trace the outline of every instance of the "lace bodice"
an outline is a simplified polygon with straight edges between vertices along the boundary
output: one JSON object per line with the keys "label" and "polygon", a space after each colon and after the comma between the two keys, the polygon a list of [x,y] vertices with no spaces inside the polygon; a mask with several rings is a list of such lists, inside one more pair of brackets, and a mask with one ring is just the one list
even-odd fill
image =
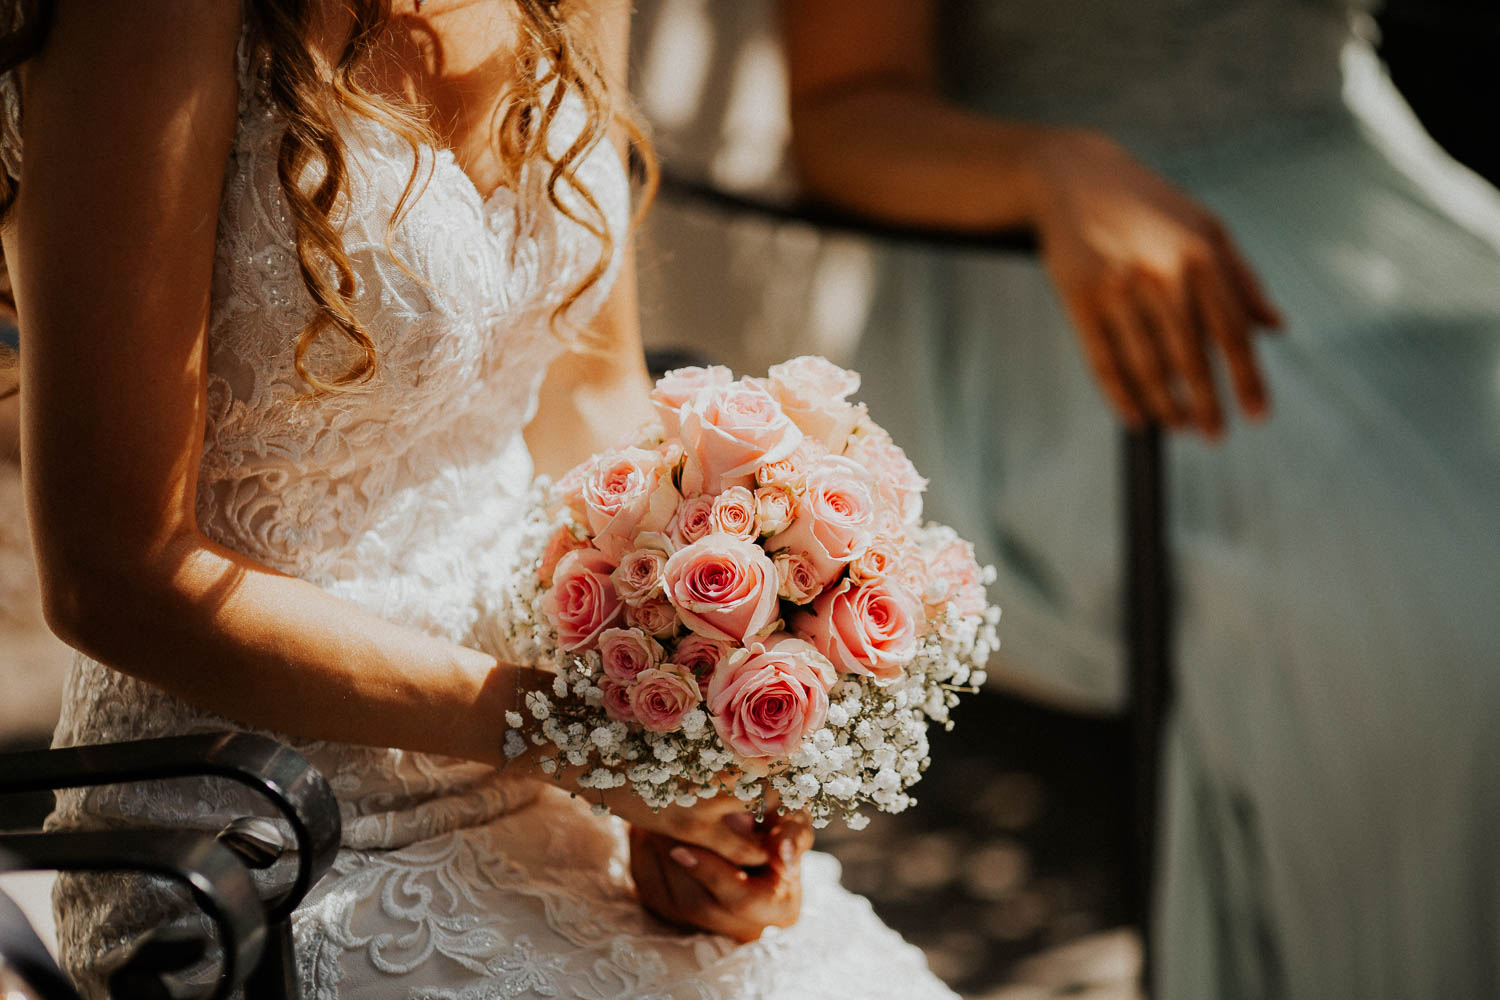
{"label": "lace bodice", "polygon": [[1138,0],[1128,3],[1069,0],[950,0],[942,5],[943,72],[955,97],[994,114],[1052,123],[1095,127],[1144,150],[1169,151],[1219,138],[1251,134],[1261,125],[1342,113],[1341,49],[1357,37],[1358,15],[1372,8],[1378,0]]}
{"label": "lace bodice", "polygon": [[[275,171],[283,120],[268,96],[248,36],[240,50],[241,110],[221,200],[212,288],[205,434],[196,507],[200,528],[212,539],[384,617],[457,642],[468,642],[486,591],[504,582],[512,567],[510,535],[531,479],[531,462],[520,432],[532,414],[545,367],[564,347],[552,324],[553,313],[598,262],[600,240],[548,202],[544,167],[527,168],[516,186],[482,195],[448,150],[422,149],[418,158],[420,193],[388,237],[386,229],[413,167],[411,147],[384,128],[364,120],[344,120],[350,180],[341,218],[343,239],[356,271],[356,311],[376,342],[380,376],[368,390],[321,397],[310,396],[294,368],[295,342],[315,308],[298,272],[292,223]],[[389,750],[305,743],[298,745],[328,774],[345,805],[346,842],[363,846],[391,846],[493,815],[513,804],[515,794],[481,765]],[[80,657],[69,685],[57,741],[71,744],[235,726],[140,682]],[[237,794],[200,787],[155,798],[114,788],[64,799],[60,822],[142,813],[212,824]],[[624,234],[628,215],[629,186],[618,157],[606,143],[587,154],[575,173],[602,209],[612,232]],[[0,154],[13,175],[20,163],[22,98],[12,74],[0,79]],[[585,324],[607,293],[619,261],[613,259],[606,274],[567,309],[566,324]],[[566,100],[547,141],[561,155],[582,129],[582,107]],[[309,354],[312,366],[337,364],[338,337],[324,337]],[[563,185],[559,195],[578,216],[591,217],[577,192]]]}

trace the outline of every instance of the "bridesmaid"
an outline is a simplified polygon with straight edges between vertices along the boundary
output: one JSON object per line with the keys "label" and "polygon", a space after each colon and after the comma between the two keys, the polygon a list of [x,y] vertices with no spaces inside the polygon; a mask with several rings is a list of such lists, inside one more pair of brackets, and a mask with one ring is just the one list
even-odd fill
{"label": "bridesmaid", "polygon": [[857,359],[873,414],[933,471],[930,512],[987,545],[999,568],[1010,681],[1089,708],[1114,709],[1121,699],[1116,425],[1150,419],[1176,430],[1170,460],[1177,589],[1177,707],[1171,724],[1157,945],[1165,997],[1479,997],[1500,991],[1500,877],[1491,846],[1500,835],[1500,529],[1500,197],[1440,153],[1415,124],[1358,32],[1361,10],[1344,0],[1143,0],[1130,4],[1044,0],[820,0],[782,5],[791,61],[795,148],[811,192],[882,219],[981,232],[1021,224],[1040,234],[1040,260],[892,248]]}

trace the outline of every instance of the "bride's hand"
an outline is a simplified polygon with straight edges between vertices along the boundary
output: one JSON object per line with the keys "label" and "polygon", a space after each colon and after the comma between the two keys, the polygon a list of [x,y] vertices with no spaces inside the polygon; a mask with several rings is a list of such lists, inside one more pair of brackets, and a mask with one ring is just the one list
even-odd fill
{"label": "bride's hand", "polygon": [[812,843],[812,828],[805,814],[795,813],[772,820],[767,834],[773,850],[769,864],[749,870],[735,865],[715,853],[637,827],[630,829],[631,870],[643,906],[665,921],[725,935],[743,942],[757,940],[768,926],[789,927],[799,918],[802,895],[799,860]]}
{"label": "bride's hand", "polygon": [[1254,354],[1250,331],[1257,325],[1280,327],[1282,319],[1221,224],[1211,214],[1102,135],[1080,131],[1057,131],[1043,141],[1040,175],[1043,179],[1035,212],[1044,261],[1081,337],[1083,351],[1106,397],[1130,427],[1140,427],[1148,417],[1169,428],[1193,426],[1212,438],[1222,432],[1223,416],[1211,370],[1209,344],[1215,346],[1226,362],[1240,407],[1250,418],[1261,418],[1269,410],[1264,380]]}
{"label": "bride's hand", "polygon": [[776,848],[769,831],[760,827],[744,802],[726,794],[699,801],[690,807],[672,805],[655,811],[627,787],[608,790],[604,795],[605,806],[614,814],[625,820],[635,829],[646,831],[674,841],[694,845],[720,856],[736,866],[757,867],[771,863]]}

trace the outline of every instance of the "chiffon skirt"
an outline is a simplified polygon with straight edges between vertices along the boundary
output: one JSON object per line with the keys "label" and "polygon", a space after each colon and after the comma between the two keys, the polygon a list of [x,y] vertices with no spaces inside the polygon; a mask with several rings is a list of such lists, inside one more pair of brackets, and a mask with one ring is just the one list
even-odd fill
{"label": "chiffon skirt", "polygon": [[[1274,404],[1267,424],[1235,424],[1219,446],[1176,436],[1168,452],[1176,606],[1176,707],[1170,725],[1158,943],[1165,997],[1480,997],[1500,994],[1500,641],[1500,198],[1418,139],[1393,143],[1348,118],[1332,116],[1158,159],[1156,165],[1222,217],[1288,317],[1287,331],[1258,341]],[[1038,262],[1031,258],[904,249],[886,255],[883,284],[856,361],[872,413],[933,477],[927,511],[975,540],[1000,570],[1003,678],[1094,709],[1121,705],[1119,432],[1081,360],[1073,332]],[[1456,177],[1472,196],[1461,211],[1446,197]]]}

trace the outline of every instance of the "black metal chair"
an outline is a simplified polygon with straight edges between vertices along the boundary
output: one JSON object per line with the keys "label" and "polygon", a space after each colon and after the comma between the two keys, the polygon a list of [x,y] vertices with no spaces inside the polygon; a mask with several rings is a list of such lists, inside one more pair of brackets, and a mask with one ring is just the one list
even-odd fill
{"label": "black metal chair", "polygon": [[[277,809],[292,834],[289,840],[280,825],[263,817],[236,818],[214,835],[148,827],[94,831],[17,832],[0,834],[0,870],[135,871],[167,876],[184,884],[215,926],[222,955],[216,982],[205,988],[184,983],[175,976],[204,957],[211,941],[193,932],[164,928],[148,933],[121,954],[105,959],[111,996],[122,998],[224,997],[243,984],[246,1000],[281,1000],[298,996],[291,928],[291,912],[332,865],[342,825],[336,801],[325,779],[305,758],[276,741],[254,734],[225,732],[6,754],[0,758],[0,796],[165,778],[219,776],[248,786]],[[0,952],[46,1000],[72,989],[48,959],[43,963],[25,933],[15,929],[17,914],[0,906]],[[270,887],[266,900],[259,897],[249,871],[268,868],[284,856],[296,859],[291,881]]]}

